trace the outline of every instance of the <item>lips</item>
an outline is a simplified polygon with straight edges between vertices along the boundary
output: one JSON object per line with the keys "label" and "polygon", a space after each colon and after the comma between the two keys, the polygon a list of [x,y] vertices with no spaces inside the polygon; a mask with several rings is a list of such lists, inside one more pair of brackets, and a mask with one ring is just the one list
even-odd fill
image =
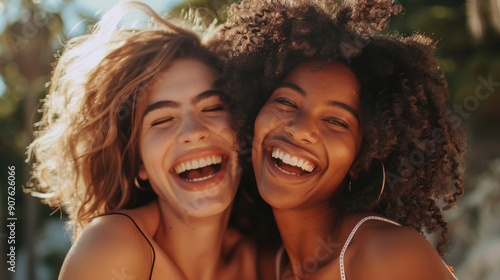
{"label": "lips", "polygon": [[314,170],[316,166],[312,163],[307,160],[300,157],[301,156],[296,156],[286,152],[276,147],[273,147],[271,157],[276,167],[281,171],[287,174],[299,176],[304,175],[310,173]]}
{"label": "lips", "polygon": [[206,150],[202,150],[192,151],[187,154],[180,157],[176,160],[170,172],[179,185],[184,189],[190,191],[196,191],[210,188],[215,186],[222,181],[226,173],[226,170],[229,159],[229,155],[218,149],[208,149]]}
{"label": "lips", "polygon": [[310,176],[310,175],[319,171],[319,167],[314,158],[309,152],[301,148],[283,141],[275,140],[271,140],[266,144],[267,148],[263,149],[266,151],[270,169],[275,176],[289,178],[286,180],[297,180],[302,178],[304,179]]}
{"label": "lips", "polygon": [[222,164],[222,155],[209,155],[204,157],[196,159],[187,160],[176,165],[174,168],[175,171],[179,176],[187,181],[194,182],[204,181],[213,177],[220,171]]}

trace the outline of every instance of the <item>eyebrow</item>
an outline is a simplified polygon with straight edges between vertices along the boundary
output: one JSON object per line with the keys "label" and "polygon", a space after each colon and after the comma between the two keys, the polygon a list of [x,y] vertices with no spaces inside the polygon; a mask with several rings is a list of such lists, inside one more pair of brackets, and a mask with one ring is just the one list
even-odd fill
{"label": "eyebrow", "polygon": [[326,105],[330,106],[339,107],[343,108],[349,112],[359,121],[360,121],[360,118],[358,113],[355,109],[348,105],[342,102],[336,101],[328,101],[327,100]]}
{"label": "eyebrow", "polygon": [[[349,105],[342,102],[329,100],[324,104],[328,106],[340,107],[346,110],[352,114],[359,122],[360,118],[358,113],[354,108]],[[288,83],[283,83],[277,86],[276,88],[289,88],[295,91],[304,97],[306,96],[306,92],[301,88],[293,83],[290,83],[286,82]]]}
{"label": "eyebrow", "polygon": [[305,97],[306,93],[303,89],[296,85],[295,84],[286,82],[287,83],[283,83],[277,86],[276,89],[279,88],[289,88],[297,92],[304,97]]}
{"label": "eyebrow", "polygon": [[[191,99],[191,104],[195,105],[203,100],[207,99],[213,96],[218,96],[220,100],[226,103],[229,103],[229,98],[226,93],[220,90],[207,90],[195,96]],[[158,109],[169,108],[176,108],[180,107],[181,103],[174,101],[166,100],[162,100],[164,101],[159,101],[148,105],[144,113],[143,118],[150,112]]]}
{"label": "eyebrow", "polygon": [[205,99],[215,96],[219,97],[220,100],[226,103],[229,103],[229,96],[224,92],[220,90],[207,90],[197,95],[191,99],[191,104],[195,105],[196,104]]}

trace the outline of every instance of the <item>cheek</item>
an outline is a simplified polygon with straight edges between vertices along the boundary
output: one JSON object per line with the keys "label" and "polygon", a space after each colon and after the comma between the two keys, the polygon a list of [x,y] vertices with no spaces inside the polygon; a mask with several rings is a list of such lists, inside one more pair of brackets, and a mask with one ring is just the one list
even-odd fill
{"label": "cheek", "polygon": [[156,129],[158,130],[151,131],[146,135],[148,136],[143,137],[143,141],[142,148],[146,151],[150,152],[155,153],[160,149],[164,149],[170,145],[170,141],[172,138],[171,133],[165,129]]}
{"label": "cheek", "polygon": [[358,144],[351,138],[334,138],[326,141],[330,143],[328,152],[329,156],[329,160],[330,164],[341,163],[343,169],[349,169],[354,161],[357,155],[358,151]]}
{"label": "cheek", "polygon": [[258,114],[255,121],[254,128],[254,133],[255,137],[259,137],[264,134],[265,134],[269,131],[271,127],[275,126],[275,124],[279,118],[275,111],[268,105],[265,105]]}
{"label": "cheek", "polygon": [[166,151],[168,151],[173,144],[172,142],[173,140],[169,133],[165,130],[154,130],[156,131],[151,131],[146,134],[141,136],[140,145],[140,155],[144,165],[149,166],[156,165],[158,160],[163,156],[164,156]]}
{"label": "cheek", "polygon": [[252,146],[254,153],[260,151],[261,147],[264,137],[267,132],[266,126],[267,124],[261,120],[265,119],[260,117],[260,114],[259,117],[258,116],[254,125],[254,133],[252,141]]}
{"label": "cheek", "polygon": [[211,127],[211,129],[216,136],[220,136],[226,141],[234,145],[236,142],[237,136],[236,138],[236,133],[233,129],[230,120],[229,116],[226,118],[221,118],[215,122],[212,122]]}

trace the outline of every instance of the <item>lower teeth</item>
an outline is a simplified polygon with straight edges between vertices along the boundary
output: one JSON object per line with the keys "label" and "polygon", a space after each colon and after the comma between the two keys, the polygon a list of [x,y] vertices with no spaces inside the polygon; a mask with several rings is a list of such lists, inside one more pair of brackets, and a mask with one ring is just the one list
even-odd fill
{"label": "lower teeth", "polygon": [[274,165],[281,171],[287,174],[297,176],[301,176],[300,174],[289,172],[281,168],[276,164]]}
{"label": "lower teeth", "polygon": [[210,175],[204,177],[191,179],[185,179],[186,181],[191,182],[197,182],[202,181],[215,177],[218,172],[214,173]]}

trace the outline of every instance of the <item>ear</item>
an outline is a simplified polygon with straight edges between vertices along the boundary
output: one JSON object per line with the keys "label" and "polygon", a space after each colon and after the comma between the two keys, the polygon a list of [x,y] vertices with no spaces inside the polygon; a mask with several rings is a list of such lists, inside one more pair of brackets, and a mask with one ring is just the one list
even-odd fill
{"label": "ear", "polygon": [[348,174],[351,180],[356,180],[359,176],[361,172],[361,167],[359,165],[358,160],[355,160],[351,166],[351,167],[348,172]]}
{"label": "ear", "polygon": [[144,181],[148,180],[148,174],[143,163],[141,163],[139,167],[138,175],[139,179],[143,180]]}

